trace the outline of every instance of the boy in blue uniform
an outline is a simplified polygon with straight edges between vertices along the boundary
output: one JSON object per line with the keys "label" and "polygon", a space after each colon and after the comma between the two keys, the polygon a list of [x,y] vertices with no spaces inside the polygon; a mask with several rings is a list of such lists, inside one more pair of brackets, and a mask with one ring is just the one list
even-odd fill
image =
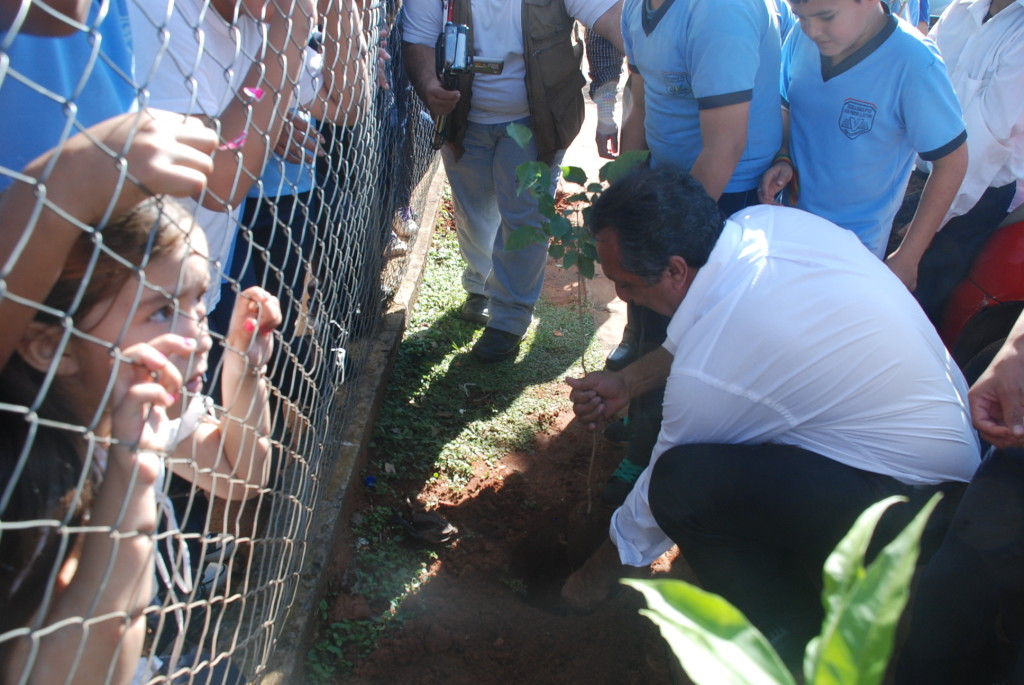
{"label": "boy in blue uniform", "polygon": [[[789,196],[796,206],[819,215],[855,232],[866,246],[889,265],[911,291],[915,287],[919,260],[936,232],[964,176],[967,162],[966,135],[960,107],[937,49],[906,22],[895,17],[881,0],[792,0],[802,31],[791,34],[783,50],[781,88],[788,137],[760,183],[761,200],[769,202],[799,174],[798,192]],[[921,203],[899,248],[887,257],[885,253],[891,227],[917,154],[934,164],[934,171],[923,191]]]}
{"label": "boy in blue uniform", "polygon": [[654,165],[669,163],[692,172],[727,215],[756,201],[755,193],[761,174],[768,167],[782,137],[777,78],[780,61],[779,17],[764,0],[626,0],[623,6],[623,39],[631,70],[634,107],[624,122],[622,149],[648,148]]}

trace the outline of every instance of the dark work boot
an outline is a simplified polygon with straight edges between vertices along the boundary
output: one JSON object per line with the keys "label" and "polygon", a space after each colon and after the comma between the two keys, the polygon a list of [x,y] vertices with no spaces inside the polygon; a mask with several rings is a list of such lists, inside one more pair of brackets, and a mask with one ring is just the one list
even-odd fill
{"label": "dark work boot", "polygon": [[484,325],[488,324],[489,318],[489,302],[487,296],[480,294],[470,294],[461,309],[460,315],[463,320]]}
{"label": "dark work boot", "polygon": [[477,359],[483,362],[494,362],[501,361],[515,357],[518,352],[522,336],[497,329],[488,326],[471,350],[472,355]]}

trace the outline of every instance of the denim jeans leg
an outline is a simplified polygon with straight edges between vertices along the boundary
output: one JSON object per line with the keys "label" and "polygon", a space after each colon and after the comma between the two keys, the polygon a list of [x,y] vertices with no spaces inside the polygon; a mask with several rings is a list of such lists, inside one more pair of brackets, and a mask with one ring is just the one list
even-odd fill
{"label": "denim jeans leg", "polygon": [[501,220],[496,199],[493,172],[494,146],[488,126],[469,122],[464,140],[465,153],[457,161],[451,146],[445,145],[441,152],[446,172],[452,191],[457,235],[462,256],[466,264],[462,279],[463,288],[470,294],[486,294],[486,280],[491,272],[494,241]]}
{"label": "denim jeans leg", "polygon": [[[536,202],[532,197],[517,194],[516,170],[519,165],[536,159],[536,149],[532,142],[524,149],[507,134],[505,125],[501,125],[496,132],[495,159],[493,172],[501,221],[494,245],[492,272],[487,282],[487,293],[490,299],[490,327],[523,336],[530,324],[533,310],[542,288],[547,257],[547,244],[532,244],[517,250],[505,250],[505,242],[514,230],[525,225],[538,225],[541,218]],[[558,181],[557,159],[552,172],[552,193]],[[515,123],[528,124],[528,119]]]}

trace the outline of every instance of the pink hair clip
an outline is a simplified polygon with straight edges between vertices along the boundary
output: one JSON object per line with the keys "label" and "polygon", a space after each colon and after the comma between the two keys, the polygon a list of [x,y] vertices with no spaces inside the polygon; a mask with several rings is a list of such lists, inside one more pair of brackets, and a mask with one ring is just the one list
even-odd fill
{"label": "pink hair clip", "polygon": [[226,142],[219,146],[218,149],[227,150],[233,150],[240,149],[244,144],[247,138],[247,131],[244,131],[231,141]]}

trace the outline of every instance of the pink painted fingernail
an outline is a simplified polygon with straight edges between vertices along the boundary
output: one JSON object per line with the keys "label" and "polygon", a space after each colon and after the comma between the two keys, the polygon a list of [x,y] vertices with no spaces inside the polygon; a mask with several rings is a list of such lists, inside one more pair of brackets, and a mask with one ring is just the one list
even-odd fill
{"label": "pink painted fingernail", "polygon": [[244,323],[244,329],[248,332],[253,333],[256,329],[256,325],[255,321],[251,319],[247,319]]}
{"label": "pink painted fingernail", "polygon": [[246,87],[242,89],[243,93],[247,95],[257,102],[262,100],[264,96],[264,90],[261,88]]}
{"label": "pink painted fingernail", "polygon": [[196,347],[197,343],[196,339],[190,338],[185,338],[183,341],[184,346],[190,349]]}

